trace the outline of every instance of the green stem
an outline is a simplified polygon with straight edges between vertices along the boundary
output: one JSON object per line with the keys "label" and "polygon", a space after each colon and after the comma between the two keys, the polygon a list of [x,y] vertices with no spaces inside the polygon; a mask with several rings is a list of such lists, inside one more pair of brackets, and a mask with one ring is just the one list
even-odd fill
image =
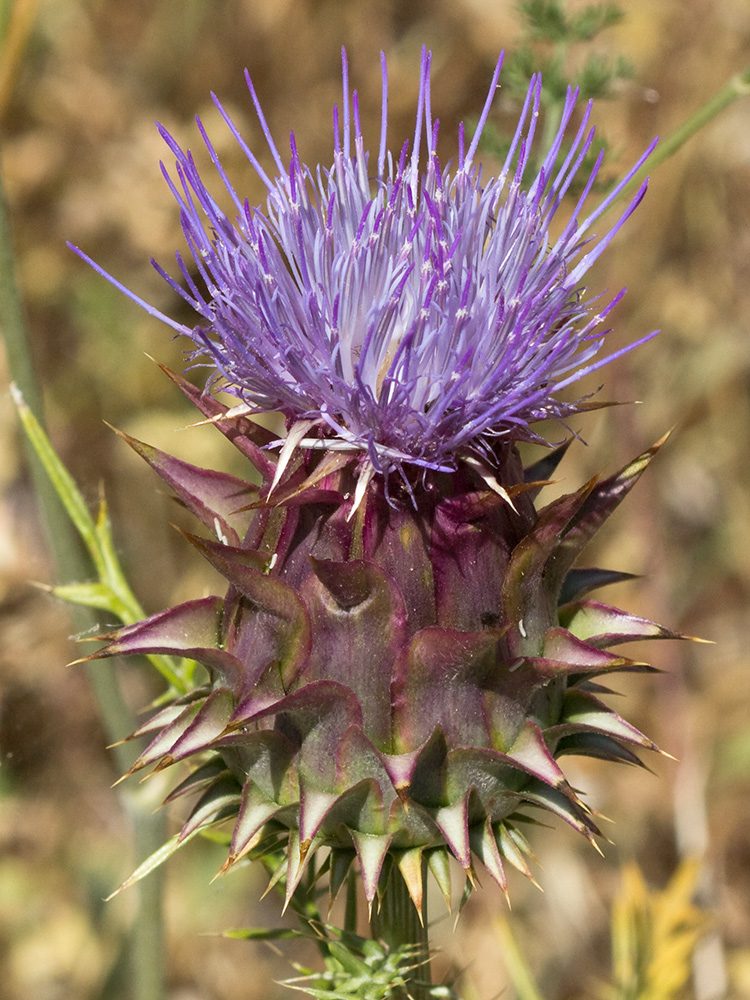
{"label": "green stem", "polygon": [[344,922],[343,928],[347,933],[355,934],[357,926],[357,881],[351,877],[346,880],[346,892]]}
{"label": "green stem", "polygon": [[406,883],[397,868],[391,864],[384,872],[381,878],[384,889],[378,910],[374,912],[371,921],[372,936],[381,940],[393,951],[400,949],[409,949],[403,971],[405,985],[401,990],[391,994],[395,1000],[429,1000],[431,989],[426,891],[423,896],[422,913],[419,914],[410,896]]}
{"label": "green stem", "polygon": [[[164,875],[160,870],[155,870],[138,885],[139,899],[139,910],[133,926],[131,943],[132,953],[131,963],[132,995],[139,1000],[165,1000],[165,939],[163,913],[163,897]],[[138,860],[151,856],[167,839],[165,816],[163,810],[153,813],[141,796],[133,806],[135,855]]]}
{"label": "green stem", "polygon": [[495,929],[506,968],[519,1000],[544,1000],[540,992],[518,944],[514,938],[508,919],[500,918],[495,923]]}
{"label": "green stem", "polygon": [[633,177],[621,193],[620,197],[642,184],[646,177],[682,147],[694,135],[737,99],[750,94],[750,66],[743,71],[733,76],[725,86],[669,135],[662,139],[647,161]]}
{"label": "green stem", "polygon": [[[24,313],[16,281],[10,228],[4,188],[0,168],[0,327],[3,331],[8,368],[11,379],[19,388],[29,408],[43,427],[43,407],[33,368]],[[85,580],[91,573],[91,566],[46,472],[26,437],[27,457],[50,549],[57,567],[57,576],[63,580]],[[151,875],[151,884],[145,892],[141,889],[136,923],[139,939],[134,950],[132,972],[139,1000],[160,1000],[164,997],[163,974],[163,955],[161,950],[140,948],[140,941],[162,942],[162,916],[158,875]],[[122,695],[115,672],[97,665],[87,663],[88,678],[98,703],[105,731],[110,742],[115,742],[135,729],[135,723]],[[136,804],[124,802],[133,815],[137,843],[156,840],[163,833],[163,820]],[[88,608],[77,607],[72,610],[73,625],[79,633],[96,624],[96,618]],[[121,771],[127,770],[133,758],[133,744],[115,748],[115,760]]]}

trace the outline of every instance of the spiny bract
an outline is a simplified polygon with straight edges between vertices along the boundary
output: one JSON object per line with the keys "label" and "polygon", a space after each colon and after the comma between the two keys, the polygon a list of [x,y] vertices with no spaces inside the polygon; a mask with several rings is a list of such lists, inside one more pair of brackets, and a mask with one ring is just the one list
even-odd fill
{"label": "spiny bract", "polygon": [[[204,133],[213,160],[238,209],[234,223],[221,212],[197,173],[192,157],[165,133],[180,183],[171,182],[200,280],[179,258],[188,300],[203,318],[193,330],[156,314],[192,340],[240,403],[231,409],[173,374],[178,385],[251,462],[253,483],[201,469],[128,439],[212,535],[189,538],[229,582],[228,594],[188,602],[112,634],[99,656],[160,650],[192,658],[206,666],[210,682],[163,707],[138,733],[154,737],[131,770],[198,758],[200,765],[173,794],[200,794],[179,839],[230,815],[236,816],[226,869],[251,852],[282,853],[288,901],[318,848],[326,848],[333,896],[357,862],[367,899],[372,906],[386,861],[400,870],[419,910],[427,866],[450,901],[449,855],[454,856],[472,881],[476,857],[505,891],[507,862],[529,875],[528,848],[517,821],[536,806],[559,815],[591,840],[599,833],[591,813],[569,785],[557,761],[568,753],[638,763],[635,750],[655,745],[601,702],[597,677],[614,671],[650,669],[608,649],[631,639],[674,637],[662,627],[590,598],[593,588],[625,578],[625,574],[575,567],[579,553],[647,466],[655,448],[608,480],[592,482],[538,510],[533,502],[564,448],[524,471],[515,444],[537,437],[530,423],[587,409],[591,403],[560,401],[558,392],[601,364],[598,325],[612,303],[593,311],[580,281],[642,196],[643,187],[608,233],[596,243],[590,230],[640,164],[583,222],[577,218],[598,170],[600,158],[558,239],[548,229],[592,142],[588,107],[567,153],[560,152],[578,95],[569,93],[558,132],[532,183],[523,187],[539,106],[540,80],[533,81],[501,175],[482,184],[473,156],[498,82],[498,65],[475,137],[466,151],[461,133],[456,173],[439,165],[430,106],[429,54],[423,53],[415,140],[395,161],[386,150],[386,78],[383,72],[383,124],[376,177],[370,178],[354,94],[350,100],[344,61],[343,141],[336,111],[334,166],[314,173],[301,164],[293,137],[290,167],[285,168],[250,88],[280,176],[272,182],[227,117],[227,122],[269,190],[266,210],[252,209],[236,195]],[[287,420],[283,441],[249,418],[259,410],[278,410]],[[426,171],[420,176],[420,136],[427,144]]]}

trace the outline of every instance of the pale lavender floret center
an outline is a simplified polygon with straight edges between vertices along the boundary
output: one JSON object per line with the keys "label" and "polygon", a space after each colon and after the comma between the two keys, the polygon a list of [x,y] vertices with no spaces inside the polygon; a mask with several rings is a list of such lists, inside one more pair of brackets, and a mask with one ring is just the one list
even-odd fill
{"label": "pale lavender floret center", "polygon": [[350,96],[345,57],[342,121],[334,108],[335,159],[330,170],[312,171],[301,162],[292,134],[290,163],[286,167],[271,136],[250,78],[248,85],[279,176],[270,179],[217,100],[217,107],[269,191],[265,212],[239,199],[199,121],[204,142],[238,212],[234,223],[219,209],[200,177],[192,157],[161,129],[176,160],[176,181],[164,172],[181,210],[184,232],[204,288],[200,289],[178,254],[185,289],[159,269],[205,320],[193,330],[156,314],[192,339],[222,375],[229,390],[257,410],[280,410],[290,419],[318,419],[322,445],[367,451],[374,466],[382,470],[408,462],[449,469],[462,449],[479,449],[489,436],[531,437],[530,423],[544,417],[563,417],[577,408],[555,398],[560,390],[623,352],[595,361],[604,334],[598,327],[620,295],[606,304],[585,296],[581,279],[643,197],[645,184],[602,239],[593,238],[592,227],[648,156],[651,147],[597,209],[579,219],[599,168],[601,155],[559,238],[550,240],[549,225],[593,141],[589,104],[561,166],[556,166],[578,94],[569,90],[557,133],[536,177],[523,188],[539,109],[541,79],[533,77],[509,154],[499,175],[483,184],[473,157],[497,87],[502,58],[498,62],[476,133],[467,151],[460,130],[457,168],[442,170],[435,151],[438,123],[431,120],[429,54],[423,50],[416,128],[412,147],[395,160],[386,147],[387,83],[384,58],[382,121],[376,176],[372,173],[361,130],[356,91]]}

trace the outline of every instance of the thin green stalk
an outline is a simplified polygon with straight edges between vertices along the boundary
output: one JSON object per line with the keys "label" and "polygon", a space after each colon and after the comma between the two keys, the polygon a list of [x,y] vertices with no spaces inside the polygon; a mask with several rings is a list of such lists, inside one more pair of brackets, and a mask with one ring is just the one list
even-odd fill
{"label": "thin green stalk", "polygon": [[[106,611],[117,616],[126,626],[141,620],[147,616],[133,593],[120,565],[113,539],[106,502],[101,500],[96,518],[91,516],[83,496],[15,384],[11,384],[11,390],[27,440],[32,446],[57,496],[83,544],[92,564],[81,567],[90,576],[93,568],[97,581],[59,585],[49,588],[53,594],[73,604]],[[184,693],[190,689],[194,663],[159,654],[147,654],[147,658],[176,692]]]}
{"label": "thin green stalk", "polygon": [[[15,279],[15,271],[6,199],[0,169],[0,327],[3,333],[9,374],[20,390],[29,408],[43,427],[43,407],[34,372],[23,308]],[[57,567],[57,576],[63,580],[84,580],[90,576],[92,568],[47,474],[27,437],[25,443],[34,486],[39,503],[50,549]],[[136,922],[138,936],[131,966],[134,987],[139,1000],[164,1000],[164,985],[160,889],[158,883],[141,892]],[[86,664],[87,674],[98,703],[105,730],[112,743],[135,729],[134,720],[123,698],[115,673],[98,665]],[[163,818],[141,808],[131,796],[123,796],[124,804],[133,817],[137,843],[163,839]],[[96,617],[89,608],[76,607],[71,611],[75,629],[83,631],[96,624]],[[132,747],[122,746],[114,750],[118,767],[126,771],[132,761]],[[154,948],[140,947],[144,940],[160,943]]]}
{"label": "thin green stalk", "polygon": [[519,1000],[544,1000],[523,955],[512,933],[509,921],[504,918],[499,918],[494,921],[495,930],[508,974]]}
{"label": "thin green stalk", "polygon": [[[130,967],[133,997],[137,1000],[165,1000],[165,961],[166,949],[163,908],[164,873],[160,870],[151,873],[149,878],[143,880],[138,887],[139,901],[138,911],[132,930]],[[142,802],[139,809],[135,812],[134,835],[134,850],[136,858],[148,857],[163,844],[166,838],[166,825],[163,812],[151,813],[144,811]]]}
{"label": "thin green stalk", "polygon": [[343,928],[347,933],[355,934],[357,925],[357,881],[351,877],[346,880],[346,887],[345,910]]}
{"label": "thin green stalk", "polygon": [[672,156],[694,135],[713,120],[718,114],[740,97],[750,95],[750,66],[743,71],[733,76],[725,86],[669,135],[662,139],[648,160],[632,178],[620,194],[620,198],[642,184],[646,177],[652,174],[661,164]]}

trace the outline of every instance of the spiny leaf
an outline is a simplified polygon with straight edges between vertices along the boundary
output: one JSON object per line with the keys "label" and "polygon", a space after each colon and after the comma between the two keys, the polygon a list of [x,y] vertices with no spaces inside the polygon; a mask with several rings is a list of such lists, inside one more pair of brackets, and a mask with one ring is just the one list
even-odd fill
{"label": "spiny leaf", "polygon": [[53,586],[41,585],[44,590],[56,597],[69,603],[96,608],[106,611],[112,611],[112,591],[107,585],[100,583],[73,583]]}
{"label": "spiny leaf", "polygon": [[560,621],[577,639],[589,643],[595,647],[602,648],[621,643],[641,639],[676,639],[685,637],[647,619],[626,613],[617,608],[593,600],[582,600],[560,608]]}
{"label": "spiny leaf", "polygon": [[162,864],[178,850],[191,840],[200,830],[199,828],[194,830],[187,836],[180,840],[180,834],[176,834],[149,857],[113,892],[104,901],[109,901],[125,889],[139,881]]}
{"label": "spiny leaf", "polygon": [[[96,520],[92,517],[77,485],[55,451],[49,439],[15,386],[10,386],[23,428],[69,517],[86,547],[98,577],[98,583],[75,583],[49,589],[58,596],[70,602],[101,609],[116,615],[126,626],[144,618],[144,612],[132,591],[118,560],[105,499],[101,499]],[[148,659],[175,691],[184,692],[189,689],[193,673],[193,663],[163,655],[149,654]]]}
{"label": "spiny leaf", "polygon": [[554,547],[554,555],[548,560],[545,571],[549,586],[553,589],[557,598],[564,580],[577,558],[605,521],[628,494],[669,436],[665,434],[661,439],[614,475],[607,479],[592,483],[591,488],[566,525]]}
{"label": "spiny leaf", "polygon": [[277,928],[273,929],[259,928],[239,928],[226,930],[221,933],[221,937],[237,940],[260,941],[267,941],[288,939],[311,938],[312,935],[293,928]]}
{"label": "spiny leaf", "polygon": [[593,590],[616,583],[637,579],[637,575],[629,573],[595,568],[576,568],[570,570],[564,579],[558,602],[561,606],[585,596]]}
{"label": "spiny leaf", "polygon": [[11,385],[11,394],[16,405],[23,428],[38,457],[49,477],[56,492],[86,547],[98,572],[103,575],[104,565],[96,525],[81,493],[72,477],[56,453],[43,429],[25,402],[21,393],[15,385]]}

